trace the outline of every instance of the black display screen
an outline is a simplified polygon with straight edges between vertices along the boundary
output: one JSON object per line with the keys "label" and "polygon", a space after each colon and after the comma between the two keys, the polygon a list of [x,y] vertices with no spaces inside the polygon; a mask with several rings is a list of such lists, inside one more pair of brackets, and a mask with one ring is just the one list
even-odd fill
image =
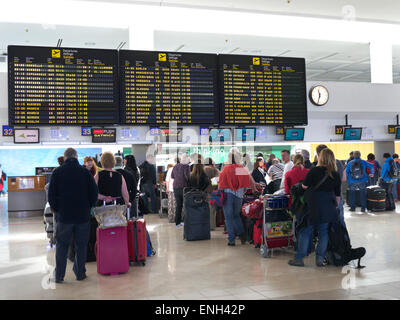
{"label": "black display screen", "polygon": [[70,126],[79,125],[93,125],[114,124],[118,123],[118,101],[119,97],[118,80],[118,51],[112,50],[16,46],[8,46],[9,110],[9,125],[66,125]]}
{"label": "black display screen", "polygon": [[116,141],[116,129],[114,128],[105,128],[107,129],[99,128],[92,128],[92,143],[115,143]]}
{"label": "black display screen", "polygon": [[121,85],[121,114],[120,119],[123,124],[140,125],[168,125],[170,121],[176,121],[178,125],[212,125],[218,123],[217,94],[217,55],[211,54],[184,53],[121,50],[119,54]]}
{"label": "black display screen", "polygon": [[221,124],[232,125],[304,125],[308,124],[307,113],[305,65],[305,59],[301,58],[267,57],[239,55],[227,55],[223,54],[219,56],[219,74],[221,93]]}

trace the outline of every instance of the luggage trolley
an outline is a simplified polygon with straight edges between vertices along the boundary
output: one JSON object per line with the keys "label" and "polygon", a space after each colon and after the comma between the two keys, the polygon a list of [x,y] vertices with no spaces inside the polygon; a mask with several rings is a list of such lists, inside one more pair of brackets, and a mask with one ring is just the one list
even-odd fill
{"label": "luggage trolley", "polygon": [[262,257],[267,258],[269,252],[275,248],[288,248],[292,246],[294,242],[294,218],[292,218],[288,212],[288,204],[289,196],[281,196],[265,195],[263,202],[264,208],[263,212],[262,241],[260,248],[260,253]]}

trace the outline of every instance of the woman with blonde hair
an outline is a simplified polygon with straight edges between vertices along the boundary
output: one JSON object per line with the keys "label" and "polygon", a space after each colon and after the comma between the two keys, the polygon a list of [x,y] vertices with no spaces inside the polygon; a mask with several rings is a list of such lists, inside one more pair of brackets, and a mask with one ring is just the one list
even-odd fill
{"label": "woman with blonde hair", "polygon": [[289,260],[289,265],[304,267],[303,259],[307,255],[310,241],[314,228],[318,228],[318,245],[316,249],[316,264],[319,268],[324,266],[324,260],[328,243],[328,229],[329,223],[336,222],[339,218],[338,207],[340,201],[341,189],[341,180],[337,168],[334,153],[327,148],[322,150],[318,158],[318,164],[308,172],[302,185],[304,190],[310,189],[305,196],[307,204],[307,213],[304,217],[305,221],[305,226],[299,230],[297,239],[298,243],[297,250],[293,260]]}
{"label": "woman with blonde hair", "polygon": [[97,184],[99,193],[98,194],[98,205],[103,205],[104,200],[108,204],[113,204],[113,198],[117,198],[117,204],[125,204],[129,207],[131,207],[131,203],[129,201],[129,195],[127,187],[125,180],[122,175],[113,169],[115,167],[116,161],[114,155],[110,152],[104,152],[101,157],[100,162],[103,170],[94,177]]}

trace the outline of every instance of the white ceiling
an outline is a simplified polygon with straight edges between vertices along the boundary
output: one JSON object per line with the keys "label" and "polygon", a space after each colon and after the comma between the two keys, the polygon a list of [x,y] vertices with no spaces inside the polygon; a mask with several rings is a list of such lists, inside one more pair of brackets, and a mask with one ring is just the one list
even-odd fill
{"label": "white ceiling", "polygon": [[301,16],[330,18],[339,19],[353,19],[361,21],[370,21],[396,23],[400,23],[400,1],[396,0],[296,0],[92,0],[90,1],[103,2],[126,3],[147,4],[161,6],[173,6],[230,10],[237,10]]}
{"label": "white ceiling", "polygon": [[299,39],[290,39],[248,36],[224,35],[217,34],[172,32],[156,31],[155,36],[155,50],[190,52],[200,52],[274,56],[293,57],[305,57],[307,66],[307,80],[326,81],[345,81],[370,82],[369,45],[367,44],[342,42],[322,41]]}
{"label": "white ceiling", "polygon": [[108,49],[116,49],[121,42],[126,42],[125,48],[129,48],[129,33],[128,29],[107,28],[87,27],[56,25],[29,24],[17,23],[0,23],[0,55],[6,52],[8,45],[22,45],[45,46],[56,46],[59,39],[63,39],[62,46],[67,47],[101,48]]}

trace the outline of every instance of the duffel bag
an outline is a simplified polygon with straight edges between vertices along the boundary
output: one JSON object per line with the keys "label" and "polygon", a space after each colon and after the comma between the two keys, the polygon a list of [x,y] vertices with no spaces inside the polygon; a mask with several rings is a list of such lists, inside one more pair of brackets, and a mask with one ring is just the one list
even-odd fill
{"label": "duffel bag", "polygon": [[257,219],[261,219],[263,215],[264,208],[263,201],[259,199],[257,199],[249,203],[244,204],[242,207],[242,213],[245,217],[250,218]]}

